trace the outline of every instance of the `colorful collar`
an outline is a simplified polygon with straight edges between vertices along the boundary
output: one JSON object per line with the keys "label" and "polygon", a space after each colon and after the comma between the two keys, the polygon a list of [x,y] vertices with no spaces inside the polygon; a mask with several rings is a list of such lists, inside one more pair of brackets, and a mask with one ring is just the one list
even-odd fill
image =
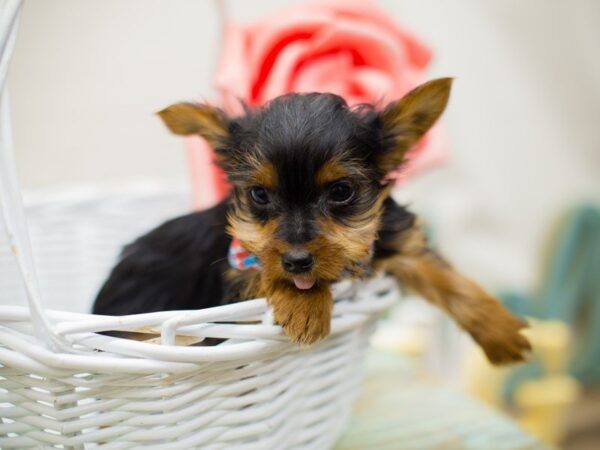
{"label": "colorful collar", "polygon": [[241,242],[238,238],[234,237],[231,242],[228,254],[228,262],[232,268],[240,270],[260,270],[262,267],[257,256],[250,253],[243,247]]}

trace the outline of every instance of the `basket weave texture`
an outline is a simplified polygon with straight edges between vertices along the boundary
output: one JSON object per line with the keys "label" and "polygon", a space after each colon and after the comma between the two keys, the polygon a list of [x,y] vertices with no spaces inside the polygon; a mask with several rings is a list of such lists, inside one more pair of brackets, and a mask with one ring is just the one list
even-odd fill
{"label": "basket weave texture", "polygon": [[[377,316],[394,302],[398,294],[391,280],[380,278],[363,283],[347,283],[334,286],[335,305],[331,337],[311,347],[302,349],[291,343],[274,323],[264,298],[200,311],[171,311],[114,318],[87,314],[93,297],[123,244],[166,218],[185,211],[188,199],[179,191],[146,185],[112,191],[86,190],[35,198],[29,203],[27,214],[38,276],[45,303],[55,309],[45,310],[54,334],[68,346],[58,349],[47,346],[37,334],[24,298],[23,285],[9,249],[0,232],[0,449],[50,447],[75,449],[95,447],[110,449],[146,448],[165,449],[329,449],[335,442],[349,417],[352,403],[360,389],[365,351]],[[139,342],[97,334],[110,329],[149,331],[158,334],[151,342]],[[224,342],[215,346],[181,345],[217,337]]]}

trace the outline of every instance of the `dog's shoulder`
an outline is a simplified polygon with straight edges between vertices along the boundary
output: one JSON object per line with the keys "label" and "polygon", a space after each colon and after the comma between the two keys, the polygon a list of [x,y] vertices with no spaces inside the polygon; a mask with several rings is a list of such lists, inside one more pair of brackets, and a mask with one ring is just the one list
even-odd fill
{"label": "dog's shoulder", "polygon": [[399,204],[392,198],[388,196],[383,205],[383,210],[380,224],[378,232],[378,238],[375,242],[374,247],[374,259],[384,259],[398,254],[399,250],[398,244],[404,234],[415,226],[417,221],[416,215],[408,210],[405,206]]}
{"label": "dog's shoulder", "polygon": [[227,269],[227,254],[231,240],[226,233],[226,217],[229,206],[227,200],[210,209],[182,216],[168,221],[135,240],[123,249],[120,259],[99,292],[92,311],[97,314],[122,315],[167,310],[204,308],[221,304],[224,297],[227,283],[223,275]]}

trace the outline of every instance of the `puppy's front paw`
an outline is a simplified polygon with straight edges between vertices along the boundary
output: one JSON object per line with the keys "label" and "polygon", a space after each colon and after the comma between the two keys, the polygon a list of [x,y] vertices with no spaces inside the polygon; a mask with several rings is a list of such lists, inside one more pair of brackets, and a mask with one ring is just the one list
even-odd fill
{"label": "puppy's front paw", "polygon": [[328,336],[330,332],[333,302],[330,291],[326,289],[313,290],[306,292],[295,289],[284,289],[276,291],[269,299],[274,308],[274,317],[277,323],[281,325],[285,332],[293,341],[302,345],[310,345]]}
{"label": "puppy's front paw", "polygon": [[275,314],[275,318],[281,325],[285,332],[293,341],[302,345],[310,345],[328,336],[330,332],[331,315],[323,314],[314,314],[308,313],[304,310],[292,311],[294,310],[285,310]]}
{"label": "puppy's front paw", "polygon": [[472,336],[481,347],[492,364],[498,365],[515,363],[520,362],[526,359],[527,353],[531,350],[531,346],[527,338],[520,333],[521,330],[527,327],[526,323],[506,310],[499,303],[495,308],[491,308],[489,316],[485,324],[481,324],[476,331],[471,331]]}

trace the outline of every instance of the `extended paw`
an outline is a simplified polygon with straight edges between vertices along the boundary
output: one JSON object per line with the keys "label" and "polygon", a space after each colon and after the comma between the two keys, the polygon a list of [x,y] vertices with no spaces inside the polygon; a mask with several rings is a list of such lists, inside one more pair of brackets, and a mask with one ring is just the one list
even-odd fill
{"label": "extended paw", "polygon": [[482,348],[490,362],[496,365],[509,364],[524,361],[531,348],[529,341],[520,331],[528,326],[527,324],[498,305],[494,315],[490,317],[488,323],[477,331],[472,333],[473,337]]}

